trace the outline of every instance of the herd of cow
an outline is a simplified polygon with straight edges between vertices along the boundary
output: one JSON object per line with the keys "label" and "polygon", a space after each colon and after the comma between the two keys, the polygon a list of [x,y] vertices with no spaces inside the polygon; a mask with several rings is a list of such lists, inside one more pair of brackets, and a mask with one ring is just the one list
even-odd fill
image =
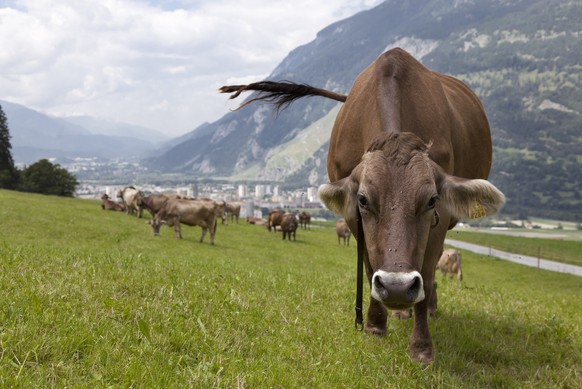
{"label": "herd of cow", "polygon": [[132,186],[128,186],[118,191],[117,196],[121,201],[112,201],[107,194],[103,194],[101,206],[103,210],[123,211],[129,214],[136,214],[138,218],[142,217],[143,210],[147,210],[153,217],[147,223],[152,226],[154,235],[158,235],[162,225],[174,227],[177,238],[182,239],[181,224],[192,226],[200,226],[202,230],[200,242],[204,240],[206,233],[210,233],[210,243],[214,244],[217,221],[221,220],[223,224],[229,221],[239,223],[241,204],[236,202],[228,203],[222,200],[214,200],[206,198],[189,198],[173,194],[153,194],[145,196],[143,192]]}
{"label": "herd of cow", "polygon": [[[152,226],[154,235],[159,235],[160,227],[166,225],[175,229],[177,239],[182,239],[180,224],[191,226],[200,226],[202,230],[200,242],[204,240],[206,233],[210,232],[210,243],[214,244],[217,221],[221,220],[223,224],[229,221],[238,223],[242,204],[238,202],[228,202],[204,198],[188,198],[174,194],[153,194],[145,196],[143,192],[132,186],[128,186],[118,191],[117,196],[120,200],[114,202],[106,193],[101,196],[103,210],[120,211],[131,215],[135,214],[138,218],[142,217],[143,210],[147,210],[152,215],[152,219],[146,222]],[[296,232],[299,226],[304,229],[311,229],[311,214],[302,210],[298,215],[282,210],[273,210],[269,212],[267,220],[250,216],[245,219],[247,223],[257,225],[265,225],[269,231],[281,231],[283,240],[296,240]],[[350,230],[344,219],[339,219],[336,228],[339,245],[341,237],[349,245]]]}
{"label": "herd of cow", "polygon": [[[182,239],[180,224],[185,224],[191,226],[200,226],[203,232],[199,242],[203,242],[205,235],[209,230],[211,238],[211,244],[214,244],[217,220],[221,220],[223,224],[228,220],[238,223],[241,209],[241,204],[237,202],[228,203],[222,200],[186,198],[175,194],[152,194],[147,196],[131,185],[120,190],[117,194],[119,202],[111,200],[107,194],[103,194],[101,198],[102,202],[101,206],[103,210],[119,211],[134,214],[141,219],[144,208],[152,215],[152,219],[146,222],[152,226],[155,236],[159,235],[160,226],[165,225],[175,228],[177,238]],[[281,230],[283,239],[296,240],[296,231],[299,225],[304,229],[311,229],[311,214],[303,211],[297,215],[283,210],[271,210],[266,221],[260,218],[247,216],[246,220],[248,224],[265,225],[269,231]],[[461,253],[455,249],[445,249],[436,266],[441,272],[444,278],[448,273],[452,279],[455,275],[462,282]],[[351,231],[344,218],[336,220],[336,232],[339,246],[343,238],[343,244],[349,246]]]}

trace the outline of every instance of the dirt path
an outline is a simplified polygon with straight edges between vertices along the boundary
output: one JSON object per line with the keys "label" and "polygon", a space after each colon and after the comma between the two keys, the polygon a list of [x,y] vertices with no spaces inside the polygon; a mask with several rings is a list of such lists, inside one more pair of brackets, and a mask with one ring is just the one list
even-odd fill
{"label": "dirt path", "polygon": [[548,260],[524,255],[509,253],[487,247],[450,239],[446,239],[445,244],[462,249],[470,251],[475,253],[497,257],[497,258],[532,267],[558,272],[582,276],[582,267]]}

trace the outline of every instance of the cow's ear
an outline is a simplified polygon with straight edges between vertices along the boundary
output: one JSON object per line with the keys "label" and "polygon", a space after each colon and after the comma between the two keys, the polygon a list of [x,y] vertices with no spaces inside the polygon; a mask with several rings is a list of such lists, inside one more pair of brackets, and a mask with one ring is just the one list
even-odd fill
{"label": "cow's ear", "polygon": [[503,193],[491,183],[486,180],[480,179],[466,179],[449,175],[440,170],[440,183],[438,184],[440,201],[444,204],[453,216],[460,219],[475,219],[493,215],[501,209],[505,202],[505,197]]}
{"label": "cow's ear", "polygon": [[350,176],[335,182],[321,185],[318,190],[318,194],[320,198],[327,207],[334,212],[341,215],[348,220],[356,220],[356,202],[358,185],[351,176]]}

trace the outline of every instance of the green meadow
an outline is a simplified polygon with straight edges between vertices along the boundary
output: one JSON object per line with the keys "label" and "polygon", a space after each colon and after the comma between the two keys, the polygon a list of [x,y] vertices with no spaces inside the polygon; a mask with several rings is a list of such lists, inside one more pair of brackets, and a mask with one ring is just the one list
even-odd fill
{"label": "green meadow", "polygon": [[539,270],[463,251],[464,283],[438,276],[439,310],[430,323],[437,361],[427,368],[410,360],[407,347],[413,321],[390,321],[386,337],[369,336],[354,329],[356,246],[338,246],[333,223],[315,224],[310,231],[298,230],[296,242],[282,241],[280,233],[269,233],[264,227],[242,224],[217,227],[216,246],[199,242],[200,228],[183,227],[184,240],[178,240],[168,227],[156,238],[144,219],[102,210],[98,201],[51,197],[0,190],[0,387],[21,388],[186,388],[581,388],[582,376],[582,278]]}

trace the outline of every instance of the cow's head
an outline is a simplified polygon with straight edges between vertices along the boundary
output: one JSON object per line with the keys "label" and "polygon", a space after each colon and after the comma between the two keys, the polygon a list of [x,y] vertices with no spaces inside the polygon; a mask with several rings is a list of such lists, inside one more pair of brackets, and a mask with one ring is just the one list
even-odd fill
{"label": "cow's head", "polygon": [[153,230],[154,236],[158,236],[162,225],[166,225],[168,224],[166,221],[156,217],[145,222],[150,225],[151,225]]}
{"label": "cow's head", "polygon": [[468,180],[446,174],[428,155],[429,146],[412,133],[396,133],[386,132],[377,137],[349,176],[336,182],[323,185],[319,188],[319,195],[328,208],[344,216],[352,231],[357,231],[358,212],[361,217],[371,276],[371,296],[391,309],[405,309],[422,300],[425,296],[422,276],[423,262],[431,228],[436,226],[442,217],[447,224],[450,218],[470,218],[495,214],[505,202],[504,195],[493,185],[482,179]]}
{"label": "cow's head", "polygon": [[449,250],[445,250],[437,263],[436,268],[439,269],[443,269],[448,270],[451,265],[455,262],[455,259],[453,259],[453,255],[457,254],[453,251]]}

